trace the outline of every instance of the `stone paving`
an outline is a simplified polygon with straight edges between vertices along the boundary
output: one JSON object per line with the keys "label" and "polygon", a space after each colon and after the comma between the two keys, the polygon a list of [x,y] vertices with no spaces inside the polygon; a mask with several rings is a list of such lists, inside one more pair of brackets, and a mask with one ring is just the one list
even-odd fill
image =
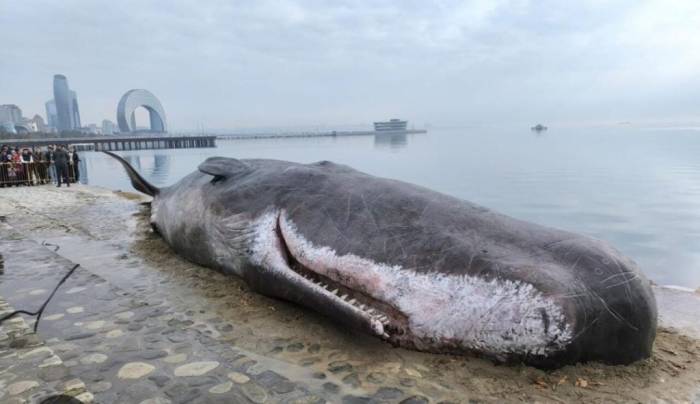
{"label": "stone paving", "polygon": [[[361,382],[352,365],[341,360],[331,362],[328,366],[328,374],[269,360],[211,337],[212,331],[192,327],[194,312],[178,313],[162,301],[143,301],[83,268],[79,268],[55,296],[40,323],[39,334],[47,338],[47,345],[55,351],[63,367],[70,370],[70,378],[81,377],[98,402],[173,403],[207,402],[254,402],[323,403],[327,401],[427,403],[427,398],[406,393],[416,382],[406,380],[406,388],[380,387],[386,376],[375,374],[370,377],[370,384],[378,386],[371,396],[341,394],[339,382],[357,388]],[[0,250],[5,257],[6,271],[0,284],[0,295],[6,296],[18,307],[33,309],[44,300],[61,277],[72,267],[73,263],[34,241],[27,240],[4,224],[5,235]],[[308,365],[319,361],[311,356],[321,348],[298,343],[279,345],[279,350],[309,356]],[[215,328],[222,332],[233,329],[233,325],[214,321]],[[282,374],[286,371],[306,381],[293,380]],[[43,389],[48,380],[36,377]],[[31,388],[38,387],[33,380]]]}
{"label": "stone paving", "polygon": [[[141,402],[147,400],[182,402],[264,402],[270,396],[276,401],[300,399],[304,402],[319,402],[306,389],[267,369],[253,368],[255,362],[242,353],[232,349],[221,352],[212,349],[212,341],[206,334],[183,328],[190,321],[161,304],[140,301],[85,270],[79,268],[57,294],[40,325],[40,334],[50,336],[46,343],[63,360],[62,367],[70,369],[71,374],[85,380],[98,402]],[[72,263],[32,241],[26,240],[3,241],[2,249],[6,259],[7,271],[0,290],[19,307],[33,307],[42,302],[63,274],[72,267]],[[27,389],[38,387],[36,380],[43,385],[46,380],[37,377]]]}
{"label": "stone paving", "polygon": [[[40,339],[21,316],[16,316],[4,322],[0,329],[0,402],[9,404],[40,401],[50,397],[61,395],[72,397],[83,403],[92,403],[94,398],[81,380],[73,377],[59,356]],[[15,309],[0,297],[0,316],[12,313]]]}

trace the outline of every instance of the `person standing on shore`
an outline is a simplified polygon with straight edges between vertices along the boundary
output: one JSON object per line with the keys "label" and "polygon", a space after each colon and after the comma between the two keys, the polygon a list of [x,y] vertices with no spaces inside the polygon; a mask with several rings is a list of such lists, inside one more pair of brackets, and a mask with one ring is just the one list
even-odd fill
{"label": "person standing on shore", "polygon": [[27,148],[23,148],[20,157],[20,161],[22,164],[23,170],[25,177],[25,185],[33,186],[36,180],[34,170],[34,160],[30,150]]}
{"label": "person standing on shore", "polygon": [[69,162],[70,178],[72,178],[75,183],[79,182],[79,175],[80,177],[79,169],[79,165],[80,159],[76,150],[74,146],[69,149],[70,150],[69,155]]}
{"label": "person standing on shore", "polygon": [[49,145],[44,155],[44,160],[48,166],[48,175],[51,183],[56,183],[57,179],[55,164],[54,159],[54,154],[55,154],[53,146]]}
{"label": "person standing on shore", "polygon": [[68,188],[70,186],[70,182],[68,176],[68,165],[69,157],[63,145],[58,145],[58,147],[54,154],[54,164],[56,169],[57,177],[57,187],[61,187],[61,181],[63,180]]}

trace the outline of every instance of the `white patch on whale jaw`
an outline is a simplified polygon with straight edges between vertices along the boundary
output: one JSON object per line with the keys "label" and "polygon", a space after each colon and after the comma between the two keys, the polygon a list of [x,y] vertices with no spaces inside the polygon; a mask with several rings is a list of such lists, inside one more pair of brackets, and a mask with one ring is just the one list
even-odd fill
{"label": "white patch on whale jaw", "polygon": [[[299,233],[295,226],[282,211],[277,220],[286,245],[293,257],[310,270],[352,289],[363,293],[398,310],[407,320],[407,332],[414,336],[412,343],[416,348],[435,351],[461,349],[475,351],[503,359],[513,355],[547,356],[565,349],[572,339],[572,329],[561,307],[554,301],[527,283],[500,279],[486,280],[478,277],[465,275],[422,274],[397,266],[392,266],[350,254],[339,256],[332,248],[316,246]],[[385,333],[384,337],[400,344],[404,337],[390,336]],[[273,241],[261,238],[262,244]],[[268,250],[261,245],[259,252]],[[275,220],[274,215],[266,220]]]}
{"label": "white patch on whale jaw", "polygon": [[250,250],[250,262],[254,265],[274,272],[285,279],[290,286],[295,285],[313,292],[327,300],[329,304],[343,309],[346,314],[363,323],[367,330],[384,339],[390,338],[384,327],[388,320],[385,316],[375,312],[372,308],[360,303],[344,294],[336,288],[329,284],[313,278],[309,272],[298,272],[290,267],[286,250],[286,243],[280,236],[280,223],[281,211],[277,209],[269,209],[267,212],[256,218],[253,225],[254,235]]}

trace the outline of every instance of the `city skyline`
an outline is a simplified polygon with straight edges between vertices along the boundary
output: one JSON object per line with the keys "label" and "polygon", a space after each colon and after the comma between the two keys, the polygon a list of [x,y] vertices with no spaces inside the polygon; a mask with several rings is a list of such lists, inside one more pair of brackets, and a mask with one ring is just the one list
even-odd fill
{"label": "city skyline", "polygon": [[[14,103],[33,113],[42,111],[50,93],[46,80],[56,73],[65,73],[81,97],[81,118],[88,123],[115,118],[114,105],[125,88],[149,88],[167,104],[171,130],[260,126],[308,126],[328,124],[358,124],[391,117],[406,119],[417,125],[428,123],[447,125],[502,122],[584,123],[630,121],[699,121],[700,58],[700,2],[624,1],[612,3],[589,1],[566,4],[550,1],[392,1],[322,4],[311,1],[251,1],[196,4],[180,0],[165,7],[128,0],[124,2],[58,2],[31,0],[6,7],[0,19],[7,40],[0,50],[2,60],[24,60],[22,64],[3,63],[0,79],[0,103]],[[32,31],[21,29],[31,23]]]}
{"label": "city skyline", "polygon": [[62,74],[54,74],[53,79],[53,89],[54,97],[44,103],[46,117],[46,121],[37,113],[30,119],[25,117],[20,107],[14,104],[0,104],[0,126],[5,131],[15,134],[19,131],[34,132],[55,132],[76,131],[97,134],[114,134],[120,132],[134,132],[144,128],[137,125],[136,116],[136,110],[142,107],[149,112],[150,127],[146,130],[158,132],[167,132],[165,113],[158,99],[149,91],[141,89],[133,89],[123,95],[118,105],[116,114],[119,125],[108,119],[103,119],[100,125],[95,123],[81,124],[80,111],[76,92],[69,87],[67,77]]}

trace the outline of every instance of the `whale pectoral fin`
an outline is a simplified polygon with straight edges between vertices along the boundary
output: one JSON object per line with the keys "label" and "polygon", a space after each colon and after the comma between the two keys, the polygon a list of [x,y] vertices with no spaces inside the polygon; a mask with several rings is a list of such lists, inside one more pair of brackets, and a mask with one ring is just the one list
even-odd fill
{"label": "whale pectoral fin", "polygon": [[151,184],[142,177],[125,159],[118,155],[114,153],[107,151],[103,151],[103,153],[110,155],[122,164],[126,171],[134,188],[139,191],[153,197],[159,193],[159,188]]}
{"label": "whale pectoral fin", "polygon": [[198,170],[203,173],[222,178],[248,171],[251,169],[247,164],[236,159],[223,157],[210,157],[198,166]]}

